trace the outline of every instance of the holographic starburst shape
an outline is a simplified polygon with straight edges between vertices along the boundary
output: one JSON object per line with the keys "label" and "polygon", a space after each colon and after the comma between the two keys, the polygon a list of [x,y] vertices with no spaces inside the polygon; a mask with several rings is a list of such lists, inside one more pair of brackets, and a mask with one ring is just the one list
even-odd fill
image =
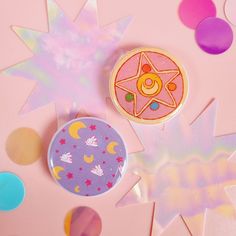
{"label": "holographic starburst shape", "polygon": [[28,111],[53,101],[56,105],[58,114],[62,115],[69,111],[84,107],[94,112],[100,110],[107,105],[105,99],[108,95],[108,74],[112,68],[116,58],[114,52],[122,36],[130,21],[129,17],[120,20],[104,27],[99,27],[97,16],[97,9],[96,0],[89,0],[83,8],[75,21],[71,22],[53,0],[47,0],[49,32],[39,32],[24,28],[16,27],[12,27],[18,35],[32,51],[34,55],[29,59],[10,68],[5,71],[8,74],[19,76],[32,80],[37,81],[37,86],[29,98],[23,110]]}
{"label": "holographic starburst shape", "polygon": [[127,202],[136,200],[137,201],[155,200],[159,214],[156,215],[156,220],[163,228],[177,215],[182,215],[189,227],[193,235],[200,235],[204,219],[204,213],[206,208],[213,209],[224,214],[235,214],[233,207],[224,190],[225,187],[236,183],[236,163],[228,163],[227,159],[235,149],[236,135],[232,135],[219,137],[214,137],[213,132],[215,124],[215,117],[216,107],[215,104],[206,110],[191,127],[182,115],[173,119],[162,126],[141,126],[133,124],[135,130],[139,136],[145,148],[144,152],[136,155],[129,161],[130,169],[143,178],[141,183],[135,188],[134,195],[127,198]]}

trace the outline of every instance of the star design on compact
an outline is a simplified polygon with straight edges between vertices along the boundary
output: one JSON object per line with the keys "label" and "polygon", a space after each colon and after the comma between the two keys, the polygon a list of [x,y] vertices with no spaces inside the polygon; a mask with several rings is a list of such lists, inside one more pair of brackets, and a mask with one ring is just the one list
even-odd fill
{"label": "star design on compact", "polygon": [[[127,102],[133,101],[133,112],[134,116],[138,117],[149,107],[154,111],[158,109],[160,104],[172,108],[177,108],[178,105],[175,100],[171,92],[176,90],[177,88],[176,84],[172,82],[180,75],[180,69],[158,70],[154,65],[151,60],[144,52],[140,52],[138,67],[136,75],[122,80],[117,82],[115,82],[115,86],[127,92],[126,99]],[[144,59],[147,62],[143,63]]]}

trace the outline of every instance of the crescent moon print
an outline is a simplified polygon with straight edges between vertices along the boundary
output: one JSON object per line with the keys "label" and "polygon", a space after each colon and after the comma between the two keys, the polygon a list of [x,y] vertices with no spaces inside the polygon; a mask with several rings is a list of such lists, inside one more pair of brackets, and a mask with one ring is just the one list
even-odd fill
{"label": "crescent moon print", "polygon": [[83,196],[94,196],[108,191],[118,183],[126,170],[127,160],[126,149],[123,141],[119,134],[108,124],[100,119],[92,118],[79,118],[69,122],[59,129],[52,139],[49,147],[48,156],[48,161],[49,167],[54,178],[63,188],[75,194]]}
{"label": "crescent moon print", "polygon": [[52,170],[54,177],[58,180],[62,179],[61,178],[61,177],[60,174],[59,176],[60,172],[64,171],[64,168],[60,166],[55,166]]}
{"label": "crescent moon print", "polygon": [[118,143],[114,141],[113,141],[108,144],[106,150],[107,148],[107,152],[113,155],[117,153],[115,150],[115,147],[118,146]]}
{"label": "crescent moon print", "polygon": [[79,122],[72,123],[69,127],[69,133],[71,137],[75,139],[79,139],[80,138],[79,133],[78,133],[80,129],[86,128],[86,126],[83,122],[77,121]]}
{"label": "crescent moon print", "polygon": [[74,191],[77,193],[79,193],[80,189],[78,185],[76,187],[75,185]]}
{"label": "crescent moon print", "polygon": [[179,63],[171,56],[162,50],[151,48],[139,48],[127,53],[120,61],[118,61],[113,71],[110,82],[110,91],[113,102],[119,112],[128,118],[137,122],[146,123],[160,123],[174,116],[182,106],[187,96],[187,81],[185,72]]}
{"label": "crescent moon print", "polygon": [[155,74],[151,73],[145,73],[147,74],[143,74],[137,81],[137,87],[140,93],[144,96],[148,97],[156,95],[161,92],[162,86],[162,82],[159,76]]}

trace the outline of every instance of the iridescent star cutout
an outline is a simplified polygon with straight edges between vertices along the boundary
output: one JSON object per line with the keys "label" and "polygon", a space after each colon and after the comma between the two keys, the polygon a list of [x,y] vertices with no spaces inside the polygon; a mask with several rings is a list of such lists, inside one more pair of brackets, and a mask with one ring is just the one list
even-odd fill
{"label": "iridescent star cutout", "polygon": [[[133,94],[134,98],[133,107],[133,115],[137,116],[141,115],[153,102],[157,102],[158,104],[162,104],[168,107],[175,108],[178,106],[168,86],[180,73],[179,69],[162,70],[158,70],[154,65],[152,61],[145,52],[141,52],[139,58],[138,67],[136,75],[118,82],[117,81],[115,85],[121,89],[129,93]],[[159,93],[154,95],[147,96],[143,96],[136,85],[141,77],[147,72],[151,74],[156,74],[161,79],[162,87]]]}
{"label": "iridescent star cutout", "polygon": [[103,27],[99,26],[97,18],[97,7],[96,0],[88,0],[78,16],[73,23],[53,0],[47,0],[48,20],[49,29],[48,32],[39,32],[29,29],[14,26],[13,29],[17,34],[33,52],[33,56],[27,60],[20,63],[7,69],[5,73],[26,78],[32,80],[37,81],[36,87],[32,93],[23,109],[25,113],[53,101],[56,105],[58,117],[64,117],[66,113],[70,115],[83,107],[91,110],[95,113],[101,111],[101,107],[106,106],[106,98],[108,94],[106,87],[108,73],[114,65],[116,56],[114,52],[121,38],[131,19],[130,17],[125,18]]}

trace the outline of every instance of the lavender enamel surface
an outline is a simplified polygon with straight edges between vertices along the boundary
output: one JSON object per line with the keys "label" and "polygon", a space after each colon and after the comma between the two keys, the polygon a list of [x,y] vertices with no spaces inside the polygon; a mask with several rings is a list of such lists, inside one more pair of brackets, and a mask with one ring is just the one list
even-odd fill
{"label": "lavender enamel surface", "polygon": [[80,118],[71,121],[59,129],[57,133],[54,136],[49,147],[48,156],[49,167],[53,176],[61,186],[73,193],[84,196],[94,196],[108,191],[118,182],[124,173],[127,161],[125,145],[118,133],[110,126],[105,122],[95,118]]}

